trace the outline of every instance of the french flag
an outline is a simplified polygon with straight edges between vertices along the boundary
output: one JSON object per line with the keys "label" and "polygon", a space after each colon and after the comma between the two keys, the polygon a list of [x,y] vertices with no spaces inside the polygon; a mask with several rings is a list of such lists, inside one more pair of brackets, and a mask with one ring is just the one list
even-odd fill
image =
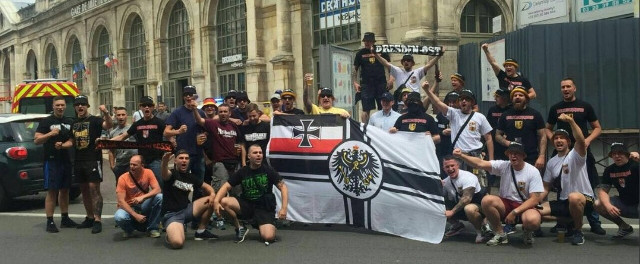
{"label": "french flag", "polygon": [[104,64],[107,68],[111,68],[112,64],[112,60],[109,57],[109,55],[105,55]]}

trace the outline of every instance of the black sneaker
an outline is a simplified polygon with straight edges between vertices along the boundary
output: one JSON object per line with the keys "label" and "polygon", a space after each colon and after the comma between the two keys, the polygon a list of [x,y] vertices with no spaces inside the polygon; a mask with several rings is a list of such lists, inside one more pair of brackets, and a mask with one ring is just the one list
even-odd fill
{"label": "black sneaker", "polygon": [[246,236],[249,231],[249,229],[245,227],[241,227],[238,229],[236,229],[236,243],[240,243],[243,242]]}
{"label": "black sneaker", "polygon": [[201,233],[195,232],[194,239],[197,241],[213,239],[217,239],[220,238],[216,235],[212,233],[207,230],[206,230]]}
{"label": "black sneaker", "polygon": [[75,227],[79,229],[88,228],[92,228],[95,220],[92,218],[85,217],[85,220],[77,226]]}
{"label": "black sneaker", "polygon": [[96,234],[101,232],[102,230],[102,225],[100,221],[94,221],[91,232],[92,234]]}
{"label": "black sneaker", "polygon": [[573,235],[572,238],[572,244],[575,245],[580,245],[584,244],[585,240],[584,239],[584,235],[581,230],[575,230]]}
{"label": "black sneaker", "polygon": [[61,227],[64,228],[74,228],[78,226],[79,224],[74,221],[68,217],[63,217],[61,220]]}
{"label": "black sneaker", "polygon": [[57,227],[56,226],[55,222],[51,221],[53,222],[48,222],[46,226],[46,231],[50,233],[58,233],[59,231]]}
{"label": "black sneaker", "polygon": [[606,234],[606,230],[605,230],[599,225],[595,225],[590,228],[590,230],[591,232],[598,235],[604,235]]}
{"label": "black sneaker", "polygon": [[542,232],[541,228],[536,229],[538,230],[533,231],[533,236],[536,237],[543,237],[544,235],[543,230]]}
{"label": "black sneaker", "polygon": [[553,234],[557,233],[557,230],[560,229],[566,229],[566,228],[563,224],[557,223],[555,223],[557,224],[548,231],[551,233],[555,233]]}

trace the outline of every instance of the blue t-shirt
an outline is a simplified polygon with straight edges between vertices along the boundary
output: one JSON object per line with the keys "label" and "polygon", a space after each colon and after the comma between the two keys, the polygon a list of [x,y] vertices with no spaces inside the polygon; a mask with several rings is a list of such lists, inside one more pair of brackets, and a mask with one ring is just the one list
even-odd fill
{"label": "blue t-shirt", "polygon": [[[176,150],[185,149],[190,155],[201,156],[202,154],[202,147],[198,145],[196,139],[198,134],[204,131],[203,128],[198,125],[195,120],[192,112],[183,105],[173,111],[166,121],[166,125],[171,125],[173,129],[179,129],[183,125],[187,125],[187,131],[184,133],[176,136],[177,147]],[[200,116],[204,118],[206,116],[202,110],[198,109]]]}

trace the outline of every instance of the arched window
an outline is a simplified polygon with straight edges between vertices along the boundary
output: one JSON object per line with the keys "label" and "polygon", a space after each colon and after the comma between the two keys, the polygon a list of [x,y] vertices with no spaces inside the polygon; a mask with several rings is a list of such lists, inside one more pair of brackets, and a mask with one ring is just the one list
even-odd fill
{"label": "arched window", "polygon": [[493,17],[500,15],[499,10],[496,5],[487,0],[472,0],[464,7],[461,17],[460,24],[460,28],[461,32],[468,33],[492,33],[492,21]]}
{"label": "arched window", "polygon": [[106,56],[111,56],[111,50],[109,38],[109,34],[106,29],[107,28],[102,28],[99,34],[98,42],[97,47],[98,71],[98,86],[105,85],[111,85],[112,81],[111,70],[111,66],[107,67],[108,66],[104,63]]}
{"label": "arched window", "polygon": [[216,19],[217,29],[217,49],[219,84],[219,91],[222,96],[230,90],[246,91],[246,87],[244,63],[247,57],[247,37],[246,14],[246,4],[244,0],[221,0],[218,2]]}
{"label": "arched window", "polygon": [[174,5],[170,15],[168,28],[169,70],[170,73],[176,73],[190,70],[191,62],[190,44],[189,25],[189,20],[187,12],[183,3],[180,1]]}
{"label": "arched window", "polygon": [[142,22],[140,16],[136,16],[133,21],[131,26],[130,33],[129,41],[130,49],[130,78],[133,80],[142,79],[146,78],[147,65],[146,58],[146,52],[145,33]]}
{"label": "arched window", "polygon": [[340,44],[356,42],[360,43],[361,23],[361,18],[360,1],[351,0],[349,1],[334,1],[314,0],[312,5],[313,19],[313,30],[314,34],[313,41],[314,47],[325,44]]}
{"label": "arched window", "polygon": [[54,46],[53,45],[49,45],[49,52],[48,50],[49,58],[48,57],[49,65],[49,73],[51,78],[57,79],[59,75],[58,59],[56,50]]}
{"label": "arched window", "polygon": [[72,77],[73,81],[75,81],[77,86],[80,91],[82,91],[83,80],[84,76],[85,66],[82,57],[81,51],[80,44],[78,39],[74,37],[74,38],[71,42],[71,53],[72,73]]}

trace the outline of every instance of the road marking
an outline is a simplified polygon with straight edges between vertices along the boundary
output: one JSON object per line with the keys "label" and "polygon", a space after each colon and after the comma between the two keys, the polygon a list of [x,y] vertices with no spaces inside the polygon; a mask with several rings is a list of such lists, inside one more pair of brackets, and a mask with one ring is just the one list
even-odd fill
{"label": "road marking", "polygon": [[[0,216],[7,216],[28,217],[41,217],[45,218],[47,214],[41,213],[20,213],[6,212],[2,212],[4,213],[0,213]],[[78,218],[83,218],[87,215],[81,214],[69,214],[69,217]],[[109,219],[113,218],[113,215],[105,215],[100,218],[104,219]],[[62,215],[58,214],[54,214],[54,217],[59,217]]]}

